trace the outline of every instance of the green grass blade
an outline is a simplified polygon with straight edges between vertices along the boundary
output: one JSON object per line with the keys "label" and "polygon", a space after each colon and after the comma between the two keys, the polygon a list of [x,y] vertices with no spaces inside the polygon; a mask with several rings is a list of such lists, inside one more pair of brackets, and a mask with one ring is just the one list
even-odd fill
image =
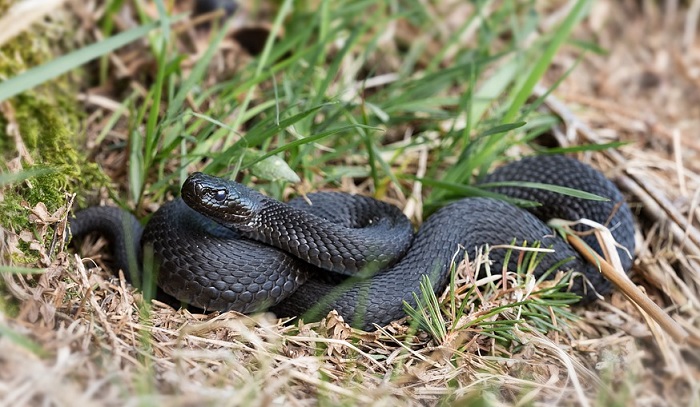
{"label": "green grass blade", "polygon": [[[411,176],[402,176],[402,178],[412,179],[422,183],[422,184],[443,190],[443,196],[456,195],[462,197],[487,197],[502,200],[523,207],[532,207],[540,205],[537,202],[521,199],[514,198],[504,195],[488,191],[482,188],[487,184],[476,186],[466,185],[459,183],[455,183]],[[435,202],[431,202],[431,204],[435,204]]]}
{"label": "green grass blade", "polygon": [[310,109],[283,120],[277,124],[271,126],[264,129],[252,129],[242,138],[222,152],[218,154],[206,168],[205,172],[214,173],[221,169],[224,165],[242,149],[248,147],[256,147],[276,134],[285,130],[286,128],[315,113],[325,105],[320,106],[316,106]]}
{"label": "green grass blade", "polygon": [[558,147],[550,148],[537,152],[540,154],[549,154],[553,155],[558,154],[564,154],[585,152],[596,151],[600,151],[612,149],[617,149],[625,145],[630,144],[630,142],[624,141],[616,141],[614,142],[605,143],[601,144],[584,144],[575,146],[567,147]]}
{"label": "green grass blade", "polygon": [[480,184],[480,187],[486,188],[501,187],[523,187],[544,190],[578,198],[596,201],[609,201],[609,199],[598,195],[575,189],[556,185],[532,182],[507,182],[496,182]]}
{"label": "green grass blade", "polygon": [[194,66],[190,74],[181,85],[172,101],[170,101],[166,115],[166,119],[172,119],[176,116],[177,112],[181,111],[185,100],[187,96],[195,86],[201,82],[205,74],[210,62],[218,48],[218,46],[225,36],[227,32],[227,26],[224,26],[212,40],[204,53]]}
{"label": "green grass blade", "polygon": [[305,137],[301,139],[295,140],[272,150],[257,158],[249,163],[246,164],[246,167],[251,166],[269,157],[282,152],[287,151],[293,148],[318,141],[331,135],[345,132],[360,127],[372,129],[377,129],[376,127],[359,125],[361,124],[357,124],[355,125],[350,125],[339,128],[326,131],[310,136]]}
{"label": "green grass blade", "polygon": [[566,40],[577,23],[582,19],[590,5],[590,0],[578,0],[562,24],[556,31],[554,36],[535,66],[531,70],[527,78],[519,90],[502,119],[503,124],[515,121],[521,108],[530,96],[534,88],[548,68],[560,47]]}
{"label": "green grass blade", "polygon": [[4,337],[8,339],[14,343],[30,351],[36,355],[40,357],[44,357],[48,355],[48,352],[37,343],[26,336],[16,331],[4,324],[0,323],[0,337]]}
{"label": "green grass blade", "polygon": [[0,186],[8,185],[23,181],[30,178],[37,176],[45,175],[50,173],[55,170],[48,168],[32,168],[16,173],[0,173]]}
{"label": "green grass blade", "polygon": [[0,266],[0,274],[20,274],[24,275],[35,274],[41,274],[46,272],[46,269],[41,269],[28,267],[12,266]]}
{"label": "green grass blade", "polygon": [[[281,30],[285,19],[291,11],[293,2],[290,0],[285,0],[280,7],[269,33],[263,50],[259,58],[255,76],[257,78],[268,75],[263,75],[264,71],[267,67],[273,45],[276,40],[277,36]],[[243,115],[247,110],[253,98],[254,93],[257,88],[256,86],[251,86],[246,93],[245,98],[242,103],[240,109],[240,113],[236,118],[232,126],[235,129],[239,129],[243,121]],[[230,134],[226,141],[225,145],[230,146],[233,142],[232,134]]]}
{"label": "green grass blade", "polygon": [[39,66],[32,68],[21,74],[0,83],[0,102],[28,90],[84,64],[138,39],[159,26],[159,22],[152,22],[119,34],[65,55]]}

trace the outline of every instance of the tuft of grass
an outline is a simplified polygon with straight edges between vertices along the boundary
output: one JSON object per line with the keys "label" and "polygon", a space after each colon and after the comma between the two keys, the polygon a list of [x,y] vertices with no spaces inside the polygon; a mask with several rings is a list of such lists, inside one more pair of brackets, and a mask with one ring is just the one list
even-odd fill
{"label": "tuft of grass", "polygon": [[429,333],[435,339],[438,344],[445,344],[448,338],[447,324],[444,318],[441,306],[435,294],[429,276],[423,275],[420,284],[420,293],[413,293],[414,300],[417,304],[415,308],[410,304],[404,301],[404,308],[407,314],[415,320],[420,328]]}
{"label": "tuft of grass", "polygon": [[[430,169],[423,181],[435,187],[427,205],[440,206],[448,196],[440,186],[448,184],[468,185],[475,169],[484,172],[501,153],[522,140],[516,132],[526,125],[527,115],[512,123],[507,122],[526,104],[522,98],[540,78],[555,51],[566,38],[588,2],[580,0],[560,28],[542,37],[530,49],[523,49],[521,39],[532,34],[537,16],[527,12],[527,7],[507,5],[479,25],[476,13],[466,20],[458,32],[477,26],[484,31],[475,47],[455,52],[461,45],[452,40],[442,44],[428,64],[420,67],[418,58],[425,49],[420,46],[437,32],[431,26],[430,14],[418,4],[396,9],[391,3],[336,5],[323,1],[317,12],[287,1],[280,5],[262,54],[232,78],[207,90],[198,87],[222,36],[214,33],[210,46],[187,76],[179,67],[184,58],[167,45],[156,47],[157,77],[145,99],[136,97],[126,100],[125,110],[137,110],[130,123],[130,196],[140,208],[148,196],[158,197],[184,179],[193,164],[205,159],[207,173],[239,175],[247,182],[254,167],[274,156],[283,160],[273,164],[317,185],[331,184],[346,174],[367,174],[380,192],[388,185],[405,190],[396,166],[403,150],[428,143],[421,135],[442,123],[451,124],[438,148],[431,148]],[[396,79],[368,91],[362,88],[367,79],[383,73],[367,64],[380,47],[380,39],[388,26],[401,19],[409,20],[427,33],[407,52],[408,57],[387,55],[397,59]],[[397,129],[408,125],[417,118],[426,118],[408,147],[393,147],[384,141]],[[272,183],[260,186],[278,197],[284,181],[295,177],[282,177],[257,173]],[[488,38],[495,38],[500,30],[513,32],[512,41],[504,43],[496,52]],[[356,155],[366,157],[365,169],[345,166],[340,158]],[[459,162],[442,175],[441,161],[450,156],[457,156]],[[356,67],[370,66],[369,75],[364,78]],[[529,72],[526,82],[520,83],[517,72]],[[330,52],[336,39],[344,39],[336,52]],[[477,10],[487,10],[489,2],[477,2]],[[438,58],[455,58],[444,67]],[[163,29],[153,34],[162,44]],[[358,25],[357,15],[368,16]],[[161,98],[168,109],[161,113]],[[284,21],[285,34],[278,39]],[[466,117],[466,126],[458,125]],[[547,120],[540,127],[552,124]]]}
{"label": "tuft of grass", "polygon": [[[515,331],[526,331],[533,329],[542,333],[561,330],[569,321],[576,320],[576,316],[568,309],[570,305],[577,302],[579,298],[576,294],[565,291],[574,272],[567,273],[554,283],[547,279],[556,272],[564,261],[558,263],[551,267],[534,280],[532,276],[547,252],[540,251],[539,243],[535,243],[521,247],[508,249],[505,256],[504,269],[510,260],[516,263],[516,271],[478,286],[474,280],[477,276],[481,279],[491,277],[489,268],[481,267],[489,260],[475,261],[467,268],[475,271],[466,271],[472,282],[463,294],[464,287],[458,288],[456,283],[457,265],[452,263],[448,294],[442,304],[437,298],[427,276],[421,283],[419,294],[413,294],[418,306],[414,307],[407,303],[403,304],[407,313],[421,329],[430,334],[437,343],[443,345],[458,337],[460,332],[474,332],[497,340],[508,348],[521,342]],[[523,255],[511,259],[514,250],[520,250]],[[514,281],[513,285],[504,285],[507,281]],[[481,252],[488,252],[488,248],[482,248]],[[470,310],[469,317],[465,310]]]}

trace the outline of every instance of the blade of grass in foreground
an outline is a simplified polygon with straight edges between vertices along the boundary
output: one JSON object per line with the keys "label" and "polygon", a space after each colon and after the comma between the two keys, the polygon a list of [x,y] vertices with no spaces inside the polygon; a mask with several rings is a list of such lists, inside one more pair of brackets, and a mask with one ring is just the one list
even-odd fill
{"label": "blade of grass in foreground", "polygon": [[42,65],[32,68],[17,76],[0,83],[0,102],[41,84],[88,62],[138,39],[159,26],[159,22],[153,22],[130,30],[57,58]]}
{"label": "blade of grass in foreground", "polygon": [[509,123],[515,121],[521,108],[532,93],[534,88],[549,67],[558,50],[568,37],[573,29],[585,14],[587,9],[590,4],[590,0],[578,0],[564,21],[554,35],[550,43],[546,48],[543,54],[530,72],[527,78],[521,87],[517,92],[513,100],[503,118],[501,123]]}
{"label": "blade of grass in foreground", "polygon": [[45,272],[45,269],[27,267],[13,266],[0,266],[0,274],[21,274],[25,275],[32,274],[41,274]]}
{"label": "blade of grass in foreground", "polygon": [[0,186],[9,185],[14,183],[23,181],[36,176],[45,175],[54,171],[53,169],[47,168],[32,168],[18,173],[0,173]]}
{"label": "blade of grass in foreground", "polygon": [[[434,194],[440,191],[446,196],[453,194],[463,197],[488,197],[503,200],[518,206],[525,207],[532,207],[540,205],[537,202],[528,200],[514,198],[483,189],[486,184],[475,186],[436,180],[432,179],[409,176],[402,176],[401,178],[411,179],[437,189],[432,193]],[[440,200],[431,201],[424,206],[438,206],[444,198]]]}
{"label": "blade of grass in foreground", "polygon": [[303,145],[317,141],[334,134],[342,133],[359,127],[363,128],[376,129],[376,127],[366,126],[359,124],[354,125],[349,125],[327,131],[290,142],[282,146],[276,148],[262,155],[246,165],[247,168],[270,157],[281,152],[286,151],[295,147]]}
{"label": "blade of grass in foreground", "polygon": [[[494,138],[500,138],[516,129],[524,126],[525,122],[502,124],[486,130],[477,135],[474,142],[468,144],[460,155],[459,161],[446,173],[443,179],[446,182],[454,184],[465,184],[469,182],[471,175],[478,168],[482,168],[490,164],[493,157],[497,152],[494,148],[500,145],[491,143]],[[444,199],[447,191],[437,190],[431,194],[429,203],[433,204]]]}
{"label": "blade of grass in foreground", "polygon": [[[257,68],[255,73],[255,77],[263,76],[263,72],[267,67],[273,45],[279,33],[286,18],[292,9],[292,0],[285,0],[281,5],[276,17],[273,23],[261,54],[258,60]],[[240,112],[234,120],[231,127],[237,129],[241,127],[244,114],[247,111],[257,87],[251,86],[245,94],[245,97],[240,107]],[[234,145],[233,133],[229,133],[224,145],[227,147]]]}
{"label": "blade of grass in foreground", "polygon": [[596,201],[609,201],[609,199],[598,195],[575,189],[556,185],[531,182],[495,182],[489,183],[480,184],[479,186],[484,188],[499,187],[505,186],[506,187],[524,187],[549,191],[578,198]]}
{"label": "blade of grass in foreground", "polygon": [[0,337],[5,337],[14,343],[30,351],[40,357],[48,356],[48,352],[37,343],[32,340],[26,336],[12,329],[6,325],[0,322]]}
{"label": "blade of grass in foreground", "polygon": [[204,172],[214,173],[224,167],[229,160],[240,150],[244,148],[248,148],[257,146],[261,143],[278,133],[284,131],[288,127],[321,109],[325,105],[319,105],[281,121],[277,124],[264,128],[255,128],[250,130],[245,136],[223,151],[219,153],[213,158],[212,162],[207,165]]}
{"label": "blade of grass in foreground", "polygon": [[594,151],[600,151],[612,149],[617,149],[625,145],[629,144],[629,142],[623,141],[618,141],[614,142],[600,144],[586,144],[568,147],[557,147],[545,149],[537,152],[540,154],[561,154],[574,153]]}

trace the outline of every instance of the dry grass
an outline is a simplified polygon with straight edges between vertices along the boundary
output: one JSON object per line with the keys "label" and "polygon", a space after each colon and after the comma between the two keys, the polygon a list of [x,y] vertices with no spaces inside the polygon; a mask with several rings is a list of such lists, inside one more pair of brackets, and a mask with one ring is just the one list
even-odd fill
{"label": "dry grass", "polygon": [[[243,316],[232,313],[195,315],[158,304],[144,310],[139,294],[122,280],[93,268],[87,270],[80,258],[57,245],[57,253],[48,253],[41,242],[62,240],[47,226],[38,234],[5,235],[3,251],[12,251],[19,238],[32,243],[46,263],[46,272],[39,275],[5,275],[6,283],[19,308],[16,318],[0,314],[0,323],[32,341],[0,336],[0,404],[5,405],[338,405],[425,405],[448,399],[458,403],[483,397],[492,404],[665,405],[700,405],[700,352],[689,345],[675,342],[617,291],[607,301],[574,310],[582,317],[565,330],[544,335],[522,326],[516,330],[522,345],[505,348],[479,329],[466,329],[439,346],[423,333],[413,337],[402,320],[373,334],[351,330],[333,314],[318,324],[285,324],[269,315]],[[700,143],[696,133],[700,123],[700,41],[679,40],[696,14],[673,10],[673,0],[665,11],[650,3],[599,1],[581,29],[596,36],[609,55],[587,57],[546,103],[565,123],[553,133],[562,146],[623,139],[631,142],[616,152],[588,153],[579,157],[605,171],[625,190],[638,217],[638,250],[632,279],[685,329],[700,338],[700,209]],[[124,178],[124,157],[111,152],[97,152],[98,159],[117,180]],[[87,123],[99,128],[102,109],[112,109],[108,99],[92,99],[94,111]],[[54,224],[64,213],[49,214],[37,208],[36,224]],[[497,307],[504,298],[494,294],[493,301],[485,301],[468,318]],[[566,69],[575,60],[564,52],[557,58],[558,69]],[[462,267],[457,281],[470,282],[470,267]],[[83,254],[98,254],[100,246],[84,249]],[[419,150],[405,159],[421,162]],[[500,318],[516,318],[507,311]]]}

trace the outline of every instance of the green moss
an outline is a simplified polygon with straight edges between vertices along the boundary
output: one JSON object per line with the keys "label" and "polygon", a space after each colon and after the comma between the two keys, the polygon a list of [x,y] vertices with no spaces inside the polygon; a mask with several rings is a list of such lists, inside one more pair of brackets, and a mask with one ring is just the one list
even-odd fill
{"label": "green moss", "polygon": [[73,106],[60,99],[51,101],[45,98],[29,96],[19,96],[16,101],[16,116],[24,142],[38,164],[52,169],[51,173],[34,178],[32,185],[23,188],[21,195],[32,207],[41,201],[52,211],[65,204],[65,191],[80,191],[91,190],[108,182],[94,163],[87,163],[86,157],[81,156],[73,145],[75,132],[79,125],[80,116]]}
{"label": "green moss", "polygon": [[[108,184],[108,180],[94,163],[89,163],[75,147],[75,135],[81,125],[82,113],[75,99],[76,89],[68,76],[63,76],[6,101],[0,114],[0,172],[7,171],[6,162],[20,156],[13,137],[6,133],[9,123],[16,124],[23,142],[32,160],[22,160],[22,167],[26,169],[37,167],[48,168],[50,172],[13,185],[2,186],[0,205],[0,227],[13,231],[34,230],[29,221],[30,209],[42,202],[51,213],[66,204],[67,192],[92,190]],[[43,63],[53,58],[48,38],[52,35],[42,35],[40,28],[14,38],[0,49],[0,80],[14,76],[33,66]],[[35,265],[39,259],[38,253],[30,249],[28,243],[20,241],[19,246],[22,254],[13,254],[11,261],[15,264]],[[0,309],[11,316],[17,312],[17,300],[5,294],[5,288],[0,280]],[[14,1],[0,0],[0,14]],[[49,235],[45,239],[47,245],[52,242]]]}
{"label": "green moss", "polygon": [[[35,177],[6,189],[4,199],[0,204],[0,225],[14,231],[32,228],[28,219],[29,209],[42,202],[51,213],[66,204],[66,192],[93,190],[108,183],[107,179],[94,163],[88,163],[75,147],[74,140],[82,119],[82,113],[75,99],[76,88],[67,75],[10,99],[7,103],[9,107],[2,112],[12,112],[13,118],[0,116],[0,153],[6,161],[18,156],[17,147],[10,136],[5,133],[8,122],[16,122],[23,142],[34,162],[22,161],[23,168],[43,167],[52,170],[47,174]],[[20,35],[2,47],[0,54],[0,79],[14,76],[30,67],[46,62],[52,58],[48,37],[34,31]],[[4,3],[0,0],[0,9]]]}

